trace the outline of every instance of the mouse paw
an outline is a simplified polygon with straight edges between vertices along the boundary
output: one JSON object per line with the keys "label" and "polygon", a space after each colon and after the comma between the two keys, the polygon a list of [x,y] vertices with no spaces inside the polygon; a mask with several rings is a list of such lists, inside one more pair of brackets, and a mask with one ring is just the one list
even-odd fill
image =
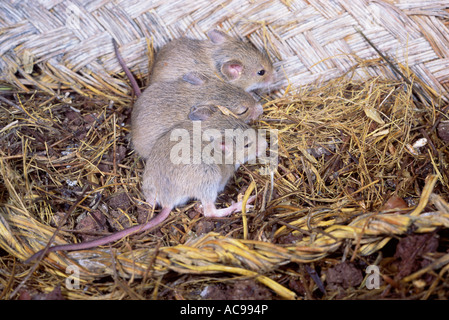
{"label": "mouse paw", "polygon": [[[229,208],[217,209],[214,204],[207,204],[203,205],[204,210],[202,214],[206,217],[223,217],[231,215],[233,213],[242,211],[242,205],[243,205],[242,201],[238,201],[240,202],[232,202],[231,206],[227,207]],[[246,207],[248,209],[253,207],[250,203],[254,202],[256,196],[252,196],[248,199]]]}
{"label": "mouse paw", "polygon": [[[212,204],[207,204],[203,205],[204,210],[203,211],[203,215],[206,217],[210,217],[215,218],[224,217],[228,216],[237,211],[238,211],[239,207],[239,203],[234,203],[230,206],[228,208],[218,209],[216,208],[214,203],[210,203]],[[240,203],[240,207],[241,209],[241,205]]]}
{"label": "mouse paw", "polygon": [[[254,206],[250,204],[253,203],[255,201],[256,197],[257,196],[253,196],[249,197],[246,203],[246,208],[249,209],[253,209],[254,207]],[[235,202],[233,200],[232,205],[233,206],[237,207],[236,212],[241,212],[242,210],[243,205],[243,201]]]}

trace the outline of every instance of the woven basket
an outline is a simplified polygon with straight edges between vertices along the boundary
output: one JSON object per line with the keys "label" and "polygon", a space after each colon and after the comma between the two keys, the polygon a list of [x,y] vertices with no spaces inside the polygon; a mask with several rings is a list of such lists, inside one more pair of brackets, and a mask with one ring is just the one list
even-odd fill
{"label": "woven basket", "polygon": [[[29,1],[3,0],[0,5],[0,79],[25,90],[36,87],[51,93],[60,88],[70,88],[83,93],[108,95],[112,98],[119,94],[129,94],[129,88],[123,80],[114,77],[121,69],[113,53],[112,38],[116,39],[126,62],[134,73],[141,78],[148,74],[148,44],[152,42],[156,50],[172,39],[183,36],[205,39],[205,33],[215,27],[221,28],[233,36],[249,40],[259,48],[265,48],[287,81],[297,87],[338,77],[349,70],[358,60],[379,57],[375,51],[357,31],[359,29],[382,51],[398,63],[406,65],[422,80],[439,94],[447,95],[449,58],[448,1],[395,0],[391,1],[371,0],[343,0],[333,1],[315,0],[243,1],[237,0],[215,1],[139,1],[135,0],[99,1],[77,1],[51,0]],[[363,77],[377,75],[374,68],[371,75],[356,72],[356,76]]]}

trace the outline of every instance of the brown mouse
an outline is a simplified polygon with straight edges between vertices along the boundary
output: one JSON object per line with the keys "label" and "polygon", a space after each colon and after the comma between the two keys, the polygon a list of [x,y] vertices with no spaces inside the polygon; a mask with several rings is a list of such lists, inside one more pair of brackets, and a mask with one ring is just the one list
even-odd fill
{"label": "brown mouse", "polygon": [[260,103],[256,102],[250,94],[231,84],[214,77],[209,77],[198,72],[190,71],[175,80],[152,83],[142,94],[136,81],[120,54],[115,40],[113,39],[115,53],[118,60],[130,81],[135,94],[138,98],[133,108],[132,115],[132,139],[134,148],[141,157],[145,159],[149,150],[159,135],[166,130],[167,124],[172,125],[178,121],[187,119],[196,120],[195,113],[205,105],[214,104],[228,109],[233,115],[246,121],[255,120],[264,112]]}
{"label": "brown mouse", "polygon": [[243,90],[215,77],[210,78],[196,72],[189,72],[180,78],[172,81],[158,82],[151,84],[138,98],[133,107],[131,121],[131,130],[133,147],[142,158],[146,159],[151,149],[158,137],[177,122],[187,120],[198,120],[197,114],[210,105],[214,105],[224,107],[231,112],[230,117],[234,116],[247,122],[257,119],[263,112],[261,104],[255,101],[251,95]]}
{"label": "brown mouse", "polygon": [[[204,210],[203,214],[207,217],[223,217],[241,209],[241,203],[235,203],[226,209],[216,209],[215,202],[218,195],[225,187],[229,179],[240,165],[249,161],[255,161],[257,157],[261,156],[267,147],[267,143],[264,137],[258,137],[255,130],[240,120],[224,115],[213,106],[209,106],[209,110],[205,107],[198,116],[203,121],[182,121],[164,133],[153,147],[148,156],[142,182],[142,189],[148,203],[153,205],[158,204],[165,208],[173,208],[184,204],[190,199],[194,198],[200,200]],[[200,147],[195,150],[196,146]]]}
{"label": "brown mouse", "polygon": [[[262,137],[258,137],[250,127],[240,120],[216,112],[216,106],[210,106],[210,110],[204,107],[198,115],[201,121],[191,121],[187,120],[179,123],[168,130],[160,137],[149,155],[143,178],[143,190],[148,202],[154,205],[158,204],[162,206],[161,212],[154,218],[147,223],[129,228],[105,237],[82,243],[54,246],[48,248],[47,252],[80,250],[92,248],[116,241],[135,233],[144,231],[155,227],[164,221],[174,207],[182,205],[192,198],[198,199],[202,202],[204,216],[209,217],[222,217],[241,210],[242,202],[233,203],[229,208],[219,209],[215,208],[215,201],[218,195],[225,187],[229,179],[241,163],[253,160],[264,152],[267,146],[266,140]],[[184,146],[191,150],[194,148],[195,141],[198,137],[195,133],[194,125],[201,125],[200,136],[201,154],[205,156],[197,163],[192,159],[183,157],[186,163],[174,163],[177,159],[173,153],[173,149],[178,142],[173,141],[173,135],[184,134],[190,136],[188,140],[181,140]],[[40,250],[24,262],[28,263],[41,256],[44,250]],[[214,157],[216,151],[218,155],[223,151],[223,157]],[[243,139],[245,133],[249,132],[247,140]],[[249,204],[254,200],[254,196],[247,200]],[[242,148],[240,154],[238,147]]]}
{"label": "brown mouse", "polygon": [[156,57],[152,69],[150,79],[151,83],[162,81],[172,81],[191,71],[196,71],[212,77],[214,76],[224,80],[248,92],[260,89],[267,89],[275,82],[275,72],[272,64],[267,55],[258,50],[251,44],[234,38],[221,31],[215,29],[208,32],[209,40],[200,40],[184,37],[176,39],[166,44],[156,53]]}

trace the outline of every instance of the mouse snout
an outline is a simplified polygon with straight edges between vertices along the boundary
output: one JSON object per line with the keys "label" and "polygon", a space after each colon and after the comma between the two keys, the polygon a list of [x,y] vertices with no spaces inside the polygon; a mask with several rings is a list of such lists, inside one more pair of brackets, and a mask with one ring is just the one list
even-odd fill
{"label": "mouse snout", "polygon": [[270,84],[274,83],[276,80],[276,74],[273,72],[272,72],[267,79],[267,83]]}
{"label": "mouse snout", "polygon": [[277,73],[275,69],[273,68],[268,74],[264,81],[266,85],[270,85],[276,82],[277,80]]}

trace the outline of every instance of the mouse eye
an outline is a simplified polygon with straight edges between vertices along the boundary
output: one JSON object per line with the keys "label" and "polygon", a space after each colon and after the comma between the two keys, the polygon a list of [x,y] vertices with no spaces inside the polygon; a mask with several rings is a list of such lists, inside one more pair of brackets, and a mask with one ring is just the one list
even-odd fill
{"label": "mouse eye", "polygon": [[239,116],[245,114],[248,110],[248,108],[246,108],[243,112],[239,113],[236,114],[239,115]]}
{"label": "mouse eye", "polygon": [[259,76],[263,76],[265,74],[265,70],[263,68],[261,71],[260,69],[257,73]]}

